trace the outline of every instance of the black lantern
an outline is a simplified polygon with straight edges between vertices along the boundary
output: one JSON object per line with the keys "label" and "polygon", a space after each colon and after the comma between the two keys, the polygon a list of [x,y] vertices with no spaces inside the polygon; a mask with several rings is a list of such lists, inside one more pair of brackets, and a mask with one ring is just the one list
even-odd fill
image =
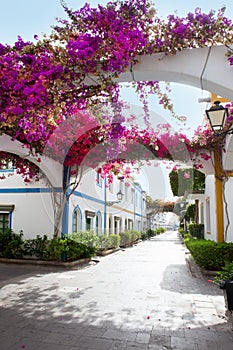
{"label": "black lantern", "polygon": [[225,122],[228,116],[228,109],[224,107],[220,104],[220,101],[215,101],[213,106],[208,110],[206,110],[206,114],[211,126],[212,130],[215,131],[222,131],[224,127]]}
{"label": "black lantern", "polygon": [[124,195],[120,189],[119,192],[115,195],[117,195],[117,199],[119,200],[115,201],[106,201],[106,205],[108,206],[112,206],[112,205],[120,203],[122,200]]}
{"label": "black lantern", "polygon": [[121,188],[117,194],[118,201],[122,201],[123,197],[123,192],[122,194]]}

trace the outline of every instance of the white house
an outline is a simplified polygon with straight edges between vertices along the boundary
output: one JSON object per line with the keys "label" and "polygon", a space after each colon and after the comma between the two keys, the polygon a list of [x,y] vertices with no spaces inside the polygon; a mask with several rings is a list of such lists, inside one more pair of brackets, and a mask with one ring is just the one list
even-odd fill
{"label": "white house", "polygon": [[[123,231],[132,229],[142,231],[146,229],[146,194],[142,189],[140,185],[132,180],[126,182],[118,179],[115,176],[113,183],[107,188],[104,181],[95,170],[92,169],[84,174],[79,185],[70,197],[65,208],[60,227],[63,234],[68,234],[74,232],[88,230],[93,230],[99,235],[103,234],[118,233]],[[14,176],[8,176],[15,172],[14,169],[1,170],[0,176],[6,176],[6,178],[0,181],[0,231],[9,226],[14,232],[23,231],[25,238],[31,238],[37,235],[47,235],[52,238],[54,230],[54,200],[63,195],[62,187],[50,187],[45,180],[25,184],[21,176],[14,174]],[[123,200],[119,203],[116,196],[120,189],[123,194]]]}

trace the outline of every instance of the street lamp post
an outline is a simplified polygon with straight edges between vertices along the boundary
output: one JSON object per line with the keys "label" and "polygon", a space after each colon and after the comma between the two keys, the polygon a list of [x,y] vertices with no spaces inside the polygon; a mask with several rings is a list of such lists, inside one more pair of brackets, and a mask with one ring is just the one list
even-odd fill
{"label": "street lamp post", "polygon": [[[215,186],[216,206],[216,210],[217,234],[217,238],[218,242],[223,242],[225,238],[224,235],[224,205],[223,207],[224,189],[223,180],[226,176],[228,172],[224,172],[222,164],[222,158],[221,149],[215,149],[214,152],[215,177]],[[233,128],[228,129],[224,130],[225,123],[228,116],[228,109],[220,104],[220,101],[215,101],[213,106],[208,110],[206,110],[206,114],[210,124],[211,128],[216,134],[218,136],[223,139],[227,134],[233,134]]]}

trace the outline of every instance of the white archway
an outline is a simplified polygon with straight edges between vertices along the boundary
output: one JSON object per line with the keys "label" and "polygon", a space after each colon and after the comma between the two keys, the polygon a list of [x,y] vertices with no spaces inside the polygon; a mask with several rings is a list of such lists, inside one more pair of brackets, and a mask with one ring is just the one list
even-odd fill
{"label": "white archway", "polygon": [[12,141],[10,136],[4,134],[0,136],[0,151],[12,153],[30,161],[38,166],[48,179],[53,187],[58,187],[62,188],[63,174],[63,166],[57,162],[49,158],[41,156],[41,162],[38,162],[36,158],[29,155],[28,150],[25,146],[24,148],[22,143],[16,140]]}
{"label": "white archway", "polygon": [[142,81],[161,81],[174,82],[189,85],[215,93],[228,99],[233,101],[233,66],[230,66],[226,56],[227,49],[224,45],[217,46],[183,50],[174,55],[170,54],[167,55],[163,53],[142,56],[138,56],[138,63],[130,69],[120,75],[117,81],[119,82]]}

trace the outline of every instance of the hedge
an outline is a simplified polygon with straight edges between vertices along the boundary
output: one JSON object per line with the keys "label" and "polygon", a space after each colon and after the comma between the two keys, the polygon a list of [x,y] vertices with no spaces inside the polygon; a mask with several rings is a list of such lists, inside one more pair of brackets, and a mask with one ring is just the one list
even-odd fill
{"label": "hedge", "polygon": [[4,234],[0,232],[0,257],[7,258],[31,258],[50,261],[56,261],[67,260],[69,261],[84,258],[89,258],[96,255],[97,250],[97,246],[86,245],[86,242],[80,242],[70,238],[61,239],[59,238],[48,239],[47,235],[41,236],[37,235],[35,239],[23,239],[23,233],[17,234],[11,230],[7,230]]}
{"label": "hedge", "polygon": [[220,243],[208,240],[191,239],[187,238],[189,239],[185,239],[185,243],[196,263],[202,268],[209,270],[213,270],[218,271],[222,269],[227,263],[233,262],[233,243],[228,243],[224,242]]}
{"label": "hedge", "polygon": [[190,234],[194,237],[195,237],[199,239],[204,239],[204,225],[202,224],[198,224],[192,223],[188,225],[188,230]]}
{"label": "hedge", "polygon": [[121,238],[120,245],[121,247],[130,246],[128,245],[133,245],[133,243],[136,243],[141,237],[141,232],[134,230],[128,230],[130,231],[120,232],[119,234]]}

